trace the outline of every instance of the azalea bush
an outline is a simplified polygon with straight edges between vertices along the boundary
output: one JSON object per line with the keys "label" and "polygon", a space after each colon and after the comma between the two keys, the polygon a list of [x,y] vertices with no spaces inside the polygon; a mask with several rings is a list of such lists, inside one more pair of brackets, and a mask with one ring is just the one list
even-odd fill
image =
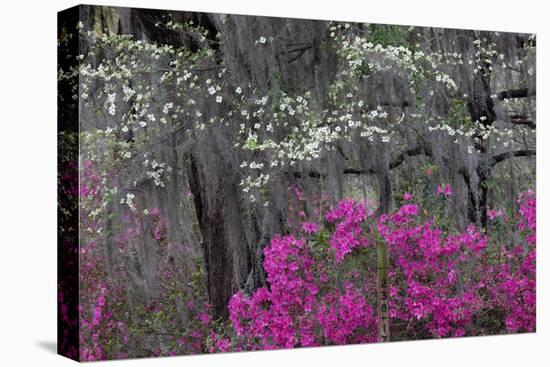
{"label": "azalea bush", "polygon": [[[270,288],[261,288],[249,297],[238,292],[230,302],[231,321],[236,333],[237,347],[247,349],[354,343],[377,341],[375,282],[373,269],[355,260],[368,255],[369,249],[381,241],[388,245],[390,256],[390,313],[394,340],[534,331],[535,325],[535,196],[529,192],[521,195],[519,217],[497,219],[509,221],[509,231],[521,230],[523,235],[518,242],[505,244],[495,241],[471,225],[464,232],[450,233],[414,203],[405,203],[394,213],[370,219],[367,206],[353,200],[344,200],[324,216],[326,226],[304,222],[304,231],[315,235],[298,238],[291,235],[274,238],[264,252]],[[437,194],[450,195],[450,186],[438,189]],[[344,273],[340,272],[342,262],[348,263]],[[505,255],[496,258],[498,250]],[[412,200],[410,193],[404,197]]]}
{"label": "azalea bush", "polygon": [[[415,195],[405,191],[400,209],[388,214],[376,215],[367,202],[347,198],[325,211],[327,204],[321,197],[316,201],[317,207],[309,216],[300,210],[294,218],[293,232],[275,236],[263,251],[267,285],[249,294],[239,291],[228,301],[229,320],[213,320],[204,293],[203,274],[195,274],[194,288],[186,286],[193,275],[182,276],[170,270],[160,269],[158,275],[164,285],[155,298],[137,307],[138,315],[130,318],[124,286],[128,276],[123,266],[112,277],[106,277],[106,260],[94,241],[81,251],[81,341],[85,344],[80,356],[86,360],[127,357],[134,347],[130,341],[165,332],[165,342],[154,350],[141,352],[151,355],[168,355],[284,348],[378,342],[377,246],[387,246],[389,253],[389,302],[391,341],[535,331],[535,286],[536,198],[532,191],[521,193],[517,202],[518,212],[509,216],[501,210],[490,210],[492,230],[486,232],[470,224],[464,231],[457,231],[443,215],[434,216],[415,202]],[[130,251],[147,221],[147,234],[158,243],[159,256],[166,256],[163,249],[166,244],[166,223],[157,207],[138,211],[126,215],[126,230],[115,237],[120,253]],[[86,186],[96,179],[92,164],[87,163],[80,189],[90,201],[102,191]],[[439,214],[452,194],[450,185],[438,185],[432,195]],[[299,189],[292,188],[298,203],[305,199]]]}
{"label": "azalea bush", "polygon": [[[176,259],[170,255],[167,234],[167,221],[158,207],[142,207],[134,194],[127,195],[124,204],[132,207],[125,211],[115,234],[111,217],[105,214],[105,197],[112,194],[102,182],[105,177],[112,177],[112,172],[106,171],[100,172],[100,165],[90,160],[84,160],[80,166],[80,179],[74,190],[80,193],[80,228],[86,235],[79,251],[79,319],[80,359],[89,361],[137,356],[192,354],[206,351],[206,340],[212,325],[208,305],[205,300],[204,270],[195,259]],[[129,295],[131,285],[136,276],[131,269],[133,256],[141,251],[144,239],[152,243],[159,261],[149,276],[158,281],[159,287],[153,291],[155,295],[137,303]],[[163,339],[154,349],[144,348],[142,342],[152,338],[157,338],[160,333]],[[115,257],[108,258],[106,246],[116,246]],[[102,240],[104,230],[110,231],[111,245]]]}

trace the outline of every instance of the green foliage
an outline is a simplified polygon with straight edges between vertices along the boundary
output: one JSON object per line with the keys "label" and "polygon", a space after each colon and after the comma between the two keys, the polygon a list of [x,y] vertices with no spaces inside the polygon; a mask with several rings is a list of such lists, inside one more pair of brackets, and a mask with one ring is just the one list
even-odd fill
{"label": "green foliage", "polygon": [[449,111],[449,118],[452,126],[456,128],[462,127],[466,129],[471,128],[473,124],[467,109],[467,104],[463,99],[459,98],[451,98],[449,101],[450,106]]}
{"label": "green foliage", "polygon": [[407,47],[408,43],[406,39],[407,31],[405,27],[401,26],[392,25],[376,24],[368,24],[368,40],[375,44],[379,44],[383,46],[403,46]]}

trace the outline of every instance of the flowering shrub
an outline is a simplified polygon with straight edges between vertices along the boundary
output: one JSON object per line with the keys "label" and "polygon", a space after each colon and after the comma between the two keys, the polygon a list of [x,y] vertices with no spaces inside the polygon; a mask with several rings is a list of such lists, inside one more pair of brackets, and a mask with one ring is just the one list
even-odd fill
{"label": "flowering shrub", "polygon": [[365,221],[368,213],[365,205],[359,204],[352,200],[343,200],[325,216],[329,223],[336,224],[336,228],[330,240],[331,246],[335,249],[337,261],[341,261],[346,254],[350,253],[352,249],[359,247],[366,247],[369,243],[362,225]]}
{"label": "flowering shrub", "polygon": [[493,268],[493,274],[496,285],[491,293],[497,306],[505,311],[505,324],[507,332],[531,332],[535,330],[536,324],[536,251],[535,247],[536,239],[536,199],[534,193],[529,191],[521,194],[518,201],[520,217],[517,229],[525,235],[525,243],[521,243],[504,250],[504,257],[506,261]]}
{"label": "flowering shrub", "polygon": [[475,275],[479,276],[484,273],[475,273],[468,277],[464,277],[464,273],[470,268],[476,266],[487,244],[487,237],[477,232],[473,226],[468,227],[466,232],[456,235],[447,235],[430,220],[424,221],[420,220],[418,206],[413,204],[407,204],[394,214],[381,216],[378,226],[379,232],[389,246],[390,258],[394,264],[390,282],[393,286],[391,291],[390,314],[395,321],[408,323],[408,332],[418,335],[425,329],[433,336],[439,337],[448,336],[461,336],[465,334],[465,328],[471,324],[475,313],[484,306],[478,291],[478,280]]}
{"label": "flowering shrub", "polygon": [[[267,349],[317,345],[371,342],[376,340],[376,302],[367,286],[375,282],[373,270],[349,267],[354,258],[363,256],[359,250],[381,241],[388,245],[390,256],[390,311],[393,340],[472,335],[483,335],[496,332],[522,332],[534,330],[535,316],[535,199],[532,193],[521,194],[518,229],[525,232],[525,243],[512,244],[505,254],[506,262],[495,264],[493,243],[488,236],[471,225],[464,231],[454,234],[447,228],[439,227],[435,220],[424,214],[418,205],[410,202],[413,196],[407,192],[406,203],[395,212],[368,223],[369,213],[366,206],[353,200],[343,200],[325,215],[327,227],[313,226],[307,221],[303,223],[303,232],[317,234],[308,240],[293,236],[275,237],[264,251],[265,256],[264,265],[270,287],[259,289],[249,297],[241,293],[235,294],[229,304],[231,322],[236,334],[235,345],[238,349]],[[343,280],[338,266],[346,260],[349,279]],[[446,185],[437,195],[451,195],[450,186]],[[495,321],[499,325],[496,330],[490,328]],[[529,245],[532,249],[525,252],[524,245]],[[350,279],[361,280],[354,283]]]}
{"label": "flowering shrub", "polygon": [[534,193],[530,191],[522,193],[518,202],[520,206],[519,212],[521,216],[520,222],[517,228],[521,231],[525,231],[527,234],[526,240],[529,245],[534,245],[536,241],[536,198]]}
{"label": "flowering shrub", "polygon": [[[105,199],[109,194],[102,182],[109,172],[97,173],[101,170],[93,161],[85,160],[81,163],[81,175],[78,188],[81,198],[80,213],[80,230],[86,232],[86,242],[82,241],[79,256],[80,281],[79,318],[80,359],[86,361],[156,355],[196,354],[206,351],[206,339],[214,324],[210,318],[208,305],[201,302],[204,297],[201,268],[194,272],[190,269],[189,260],[175,263],[169,252],[167,221],[158,207],[142,208],[133,194],[123,202],[128,208],[120,218],[120,227],[112,236],[116,259],[110,259],[115,265],[109,268],[105,248],[99,234],[106,229],[106,210]],[[132,304],[129,295],[134,284],[127,264],[135,261],[144,240],[151,241],[155,248],[156,255],[160,259],[152,277],[158,280],[159,287],[154,297]],[[162,344],[153,349],[145,348],[143,342],[148,336],[163,334]],[[184,312],[186,324],[182,326],[182,322]]]}
{"label": "flowering shrub", "polygon": [[[264,268],[268,285],[248,294],[236,292],[228,303],[229,320],[212,320],[209,304],[195,301],[203,296],[195,291],[174,293],[164,287],[156,298],[137,308],[138,319],[148,321],[143,326],[125,315],[127,305],[124,293],[125,276],[123,271],[115,275],[119,282],[106,282],[105,261],[94,241],[81,251],[81,272],[82,280],[81,323],[82,359],[89,360],[127,356],[131,353],[130,342],[151,333],[170,331],[163,346],[148,352],[157,355],[168,355],[269,349],[372,342],[378,341],[378,321],[375,259],[377,246],[386,245],[389,251],[389,309],[392,340],[400,340],[534,331],[536,318],[535,288],[536,198],[533,192],[527,192],[520,195],[518,216],[508,217],[502,210],[494,215],[494,223],[510,223],[486,234],[471,225],[459,232],[442,224],[414,202],[414,195],[406,192],[403,205],[395,212],[375,217],[364,202],[346,199],[327,211],[322,220],[312,221],[304,212],[294,234],[275,236],[264,250]],[[128,251],[145,222],[150,237],[157,242],[162,255],[167,236],[167,224],[157,208],[141,210],[137,207],[127,215],[127,228],[115,238],[122,252]],[[158,276],[164,283],[173,285],[186,281],[171,270],[164,269]],[[503,243],[498,232],[504,229],[518,232],[517,242]],[[171,301],[185,299],[186,324],[182,328],[178,321],[182,310],[172,305]],[[89,198],[99,192],[88,191]]]}
{"label": "flowering shrub", "polygon": [[120,358],[128,355],[122,351],[128,342],[128,336],[126,332],[126,323],[122,320],[117,318],[117,314],[122,314],[125,303],[123,295],[124,289],[106,281],[105,262],[104,258],[97,253],[97,245],[93,243],[86,248],[80,250],[81,296],[79,308],[80,316],[80,342],[82,346],[80,353],[80,358],[85,361],[101,360],[110,357]]}
{"label": "flowering shrub", "polygon": [[237,344],[244,349],[261,349],[284,348],[330,344],[345,344],[375,341],[375,320],[372,307],[367,303],[364,290],[349,281],[345,282],[341,288],[335,286],[335,279],[329,270],[332,262],[315,256],[313,248],[304,240],[289,236],[274,238],[264,252],[265,256],[264,266],[271,289],[260,288],[250,298],[240,293],[235,294],[229,303],[230,319],[237,335]]}

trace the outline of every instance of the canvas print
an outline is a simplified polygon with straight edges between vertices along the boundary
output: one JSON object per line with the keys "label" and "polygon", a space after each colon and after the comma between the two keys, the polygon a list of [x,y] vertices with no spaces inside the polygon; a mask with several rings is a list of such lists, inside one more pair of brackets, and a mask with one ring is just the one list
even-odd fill
{"label": "canvas print", "polygon": [[58,239],[58,353],[82,361],[246,351],[536,332],[536,36],[532,34],[225,14],[83,5],[60,12],[58,18]]}

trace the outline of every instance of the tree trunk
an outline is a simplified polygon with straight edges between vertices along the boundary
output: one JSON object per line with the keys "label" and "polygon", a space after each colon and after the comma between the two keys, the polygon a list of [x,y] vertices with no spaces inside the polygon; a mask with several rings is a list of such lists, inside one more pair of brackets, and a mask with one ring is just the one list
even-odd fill
{"label": "tree trunk", "polygon": [[206,270],[206,280],[208,300],[212,308],[212,312],[213,318],[227,318],[227,303],[231,296],[231,292],[234,282],[232,264],[231,258],[226,247],[223,213],[224,199],[220,192],[214,192],[214,198],[210,200],[203,177],[200,172],[194,157],[191,157],[188,178],[189,176],[189,186],[193,195],[197,216],[199,226],[202,238],[201,244]]}

